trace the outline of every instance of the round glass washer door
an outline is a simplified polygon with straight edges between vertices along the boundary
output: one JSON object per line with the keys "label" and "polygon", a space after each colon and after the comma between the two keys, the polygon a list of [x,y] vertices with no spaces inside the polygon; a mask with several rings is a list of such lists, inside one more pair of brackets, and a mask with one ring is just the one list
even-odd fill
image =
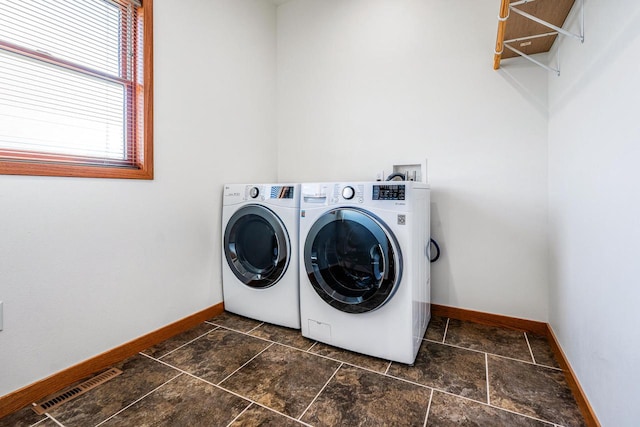
{"label": "round glass washer door", "polygon": [[267,288],[276,284],[286,272],[289,262],[291,249],[288,234],[284,225],[277,215],[267,208],[260,205],[248,205],[241,208],[233,214],[227,224],[224,235],[224,249],[226,259],[232,271],[239,280],[246,285],[255,288]]}
{"label": "round glass washer door", "polygon": [[306,238],[304,250],[304,261],[307,274],[314,289],[321,298],[336,309],[349,313],[363,313],[378,309],[391,299],[400,283],[402,268],[402,256],[396,240],[385,224],[370,212],[355,208],[338,208],[323,214],[312,226]]}

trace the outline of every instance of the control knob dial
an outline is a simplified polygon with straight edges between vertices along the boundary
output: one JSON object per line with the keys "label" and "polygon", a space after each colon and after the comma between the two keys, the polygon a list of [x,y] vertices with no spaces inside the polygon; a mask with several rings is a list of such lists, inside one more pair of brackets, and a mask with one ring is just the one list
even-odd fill
{"label": "control knob dial", "polygon": [[349,200],[353,198],[355,194],[355,192],[354,188],[350,186],[347,186],[343,188],[342,193],[342,197],[347,200]]}
{"label": "control knob dial", "polygon": [[260,193],[258,188],[256,187],[252,187],[249,192],[250,197],[255,199],[256,198],[258,197],[259,193]]}

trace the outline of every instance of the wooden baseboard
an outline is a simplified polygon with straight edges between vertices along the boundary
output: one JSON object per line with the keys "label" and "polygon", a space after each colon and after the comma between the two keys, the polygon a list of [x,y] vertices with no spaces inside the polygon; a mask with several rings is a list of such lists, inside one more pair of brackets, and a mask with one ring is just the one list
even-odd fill
{"label": "wooden baseboard", "polygon": [[469,321],[493,326],[497,326],[515,329],[547,337],[553,352],[565,375],[566,380],[570,388],[588,427],[601,427],[601,426],[576,376],[560,346],[558,341],[551,327],[548,323],[482,312],[447,306],[432,304],[431,309],[432,314],[437,316]]}
{"label": "wooden baseboard", "polygon": [[580,409],[588,427],[601,427],[593,409],[587,399],[586,395],[583,390],[557,339],[553,330],[549,324],[547,324],[547,338],[554,354],[560,366],[564,372],[568,384]]}
{"label": "wooden baseboard", "polygon": [[470,310],[465,309],[434,304],[431,304],[432,314],[437,316],[469,321],[489,325],[515,329],[531,333],[537,335],[546,336],[548,324],[544,322],[518,318],[501,315]]}
{"label": "wooden baseboard", "polygon": [[76,382],[136,354],[143,350],[159,343],[177,334],[185,331],[211,318],[220,314],[224,311],[223,302],[179,320],[161,328],[86,360],[11,393],[0,397],[0,418],[18,410],[34,402],[60,390]]}

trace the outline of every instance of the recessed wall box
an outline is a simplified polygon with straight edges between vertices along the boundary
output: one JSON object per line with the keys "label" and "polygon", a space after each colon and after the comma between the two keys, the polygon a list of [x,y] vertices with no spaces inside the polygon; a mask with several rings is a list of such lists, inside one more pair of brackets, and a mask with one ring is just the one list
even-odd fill
{"label": "recessed wall box", "polygon": [[406,180],[419,182],[428,183],[427,174],[427,158],[421,163],[414,163],[398,164],[394,164],[392,174],[396,174],[398,173],[404,175]]}

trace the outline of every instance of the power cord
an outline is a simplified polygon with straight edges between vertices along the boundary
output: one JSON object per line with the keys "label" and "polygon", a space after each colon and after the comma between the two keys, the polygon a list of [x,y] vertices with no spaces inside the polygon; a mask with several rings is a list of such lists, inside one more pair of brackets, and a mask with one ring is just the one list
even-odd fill
{"label": "power cord", "polygon": [[[436,253],[435,257],[431,258],[430,261],[432,263],[436,262],[439,258],[441,253],[440,248],[437,242],[432,238],[430,240],[430,244],[431,244],[435,247],[436,251]],[[431,251],[428,252],[431,253]]]}
{"label": "power cord", "polygon": [[405,175],[401,173],[392,173],[394,174],[390,174],[386,179],[386,181],[391,181],[396,179],[394,178],[400,178],[400,180],[404,181],[405,179]]}
{"label": "power cord", "polygon": [[[431,258],[430,261],[432,263],[436,262],[439,258],[441,253],[440,248],[437,242],[432,238],[430,240],[430,245],[434,246],[436,250],[436,253],[435,257]],[[405,180],[405,175],[401,173],[394,173],[389,175],[386,179],[386,181],[391,181],[395,179],[396,178],[400,178],[401,180]],[[431,254],[431,252],[429,249],[429,253]]]}

